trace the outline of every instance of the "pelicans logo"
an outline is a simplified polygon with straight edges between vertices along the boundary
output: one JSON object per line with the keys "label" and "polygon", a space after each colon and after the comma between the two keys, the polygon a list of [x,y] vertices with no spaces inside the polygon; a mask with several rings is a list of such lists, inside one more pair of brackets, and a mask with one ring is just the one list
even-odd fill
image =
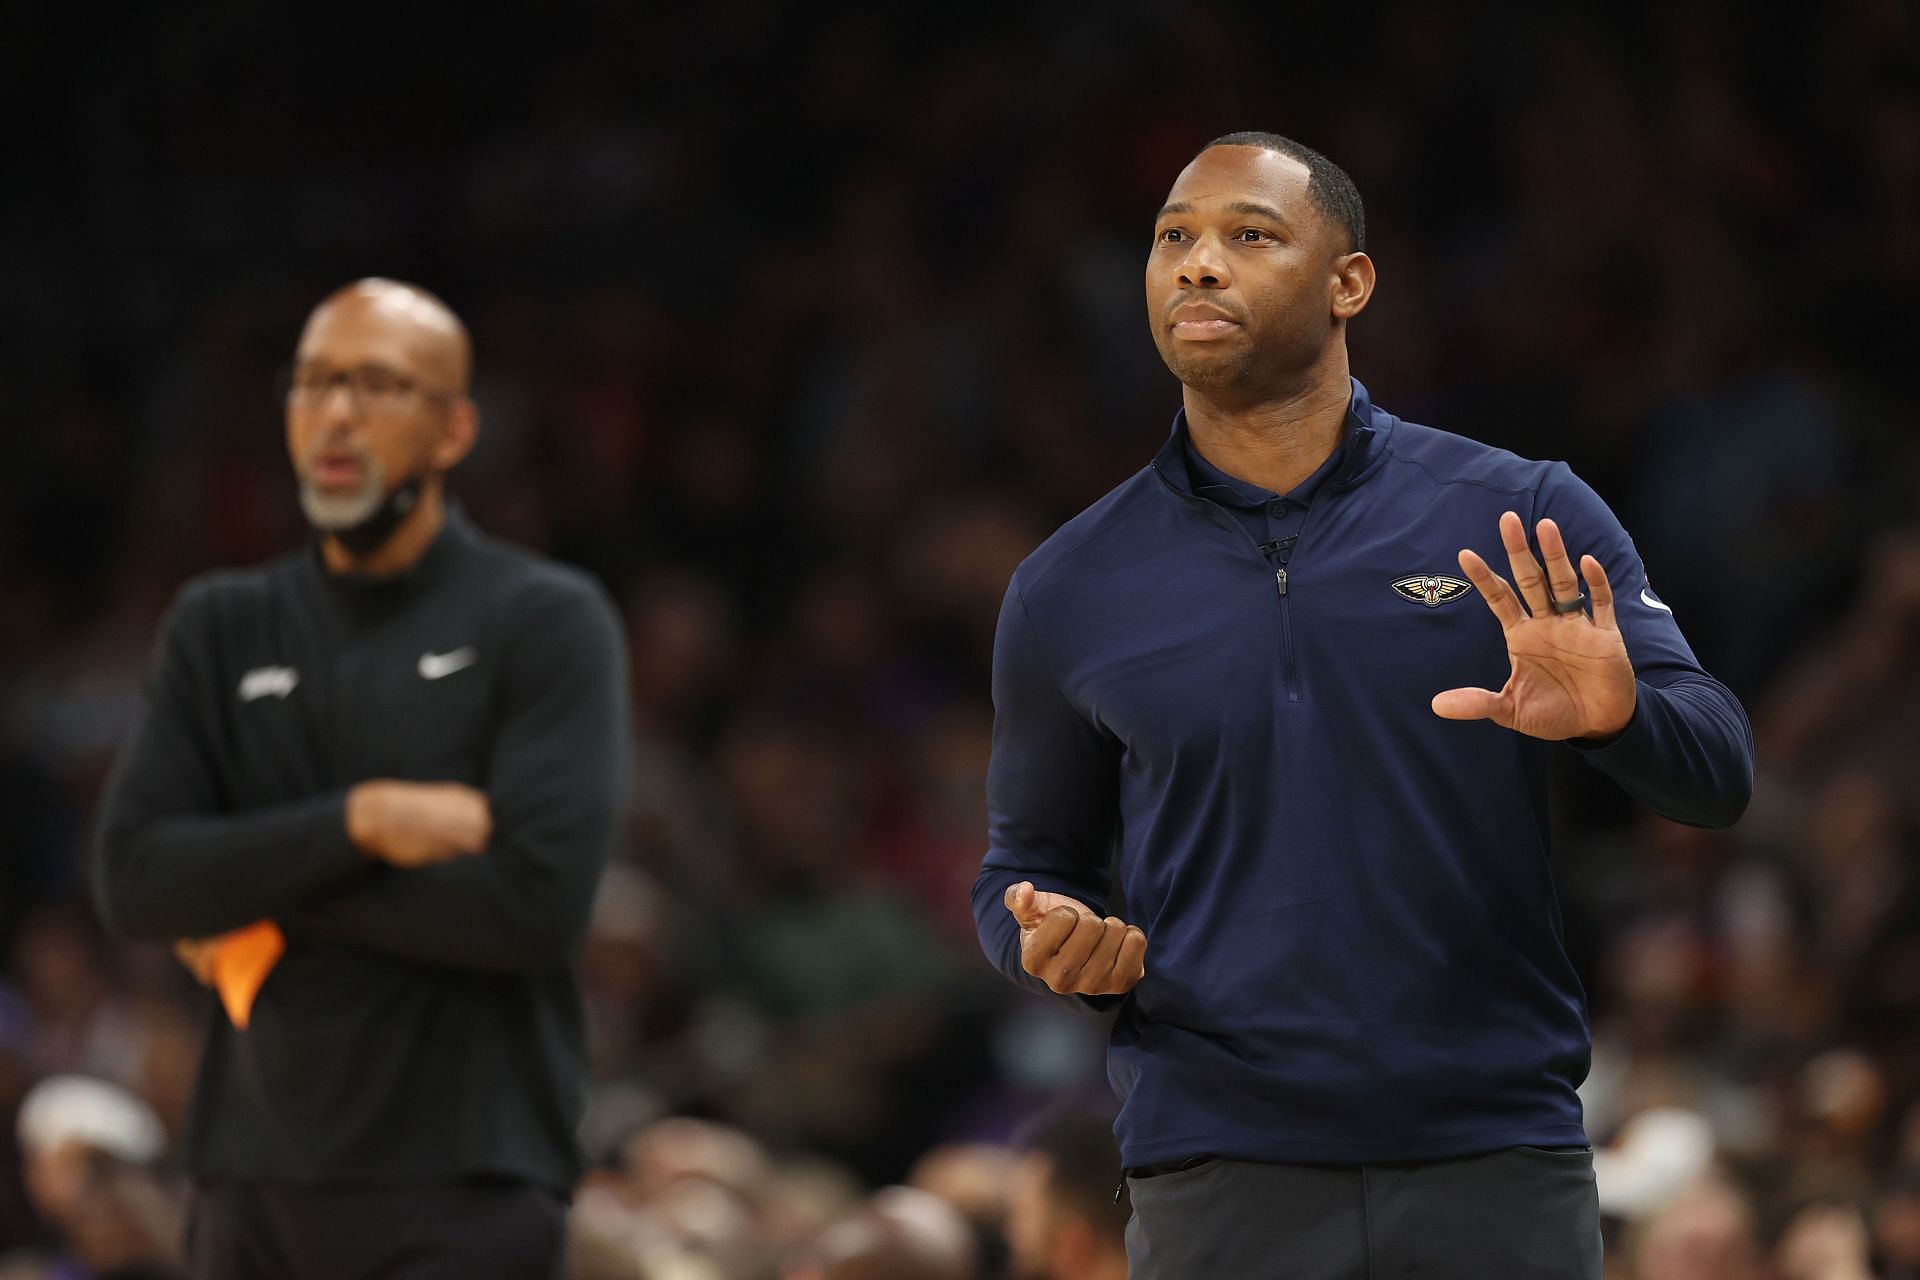
{"label": "pelicans logo", "polygon": [[1471,583],[1458,578],[1442,575],[1413,575],[1396,580],[1390,584],[1393,591],[1404,598],[1434,608],[1462,597],[1473,590]]}

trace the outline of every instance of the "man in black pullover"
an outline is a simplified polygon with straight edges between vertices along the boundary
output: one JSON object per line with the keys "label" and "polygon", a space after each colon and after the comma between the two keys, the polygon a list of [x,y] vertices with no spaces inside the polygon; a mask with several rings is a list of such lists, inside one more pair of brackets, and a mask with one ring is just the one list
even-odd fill
{"label": "man in black pullover", "polygon": [[623,637],[606,595],[584,575],[484,537],[444,495],[444,476],[473,446],[478,418],[466,394],[470,346],[462,323],[431,294],[393,281],[363,280],[317,308],[301,336],[286,396],[287,441],[315,542],[259,569],[203,575],[183,588],[162,630],[144,714],[125,745],[104,802],[92,871],[104,921],[124,936],[169,942],[217,992],[185,1141],[197,1188],[187,1244],[193,1275],[228,1280],[550,1276],[560,1272],[565,1199],[581,1168],[575,1136],[584,1096],[584,1030],[572,963],[618,822],[627,748]]}

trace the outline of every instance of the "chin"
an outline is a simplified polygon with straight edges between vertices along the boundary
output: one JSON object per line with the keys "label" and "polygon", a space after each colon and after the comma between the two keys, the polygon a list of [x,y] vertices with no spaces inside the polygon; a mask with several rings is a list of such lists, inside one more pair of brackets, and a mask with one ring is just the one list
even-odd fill
{"label": "chin", "polygon": [[300,495],[301,505],[310,523],[321,532],[334,532],[355,527],[367,519],[379,507],[382,497],[380,488],[372,484],[348,493],[328,493],[309,483],[302,482]]}
{"label": "chin", "polygon": [[1244,357],[1224,353],[1210,358],[1194,353],[1181,353],[1178,357],[1170,356],[1165,360],[1170,370],[1184,386],[1201,391],[1225,391],[1234,389],[1246,381],[1251,362]]}

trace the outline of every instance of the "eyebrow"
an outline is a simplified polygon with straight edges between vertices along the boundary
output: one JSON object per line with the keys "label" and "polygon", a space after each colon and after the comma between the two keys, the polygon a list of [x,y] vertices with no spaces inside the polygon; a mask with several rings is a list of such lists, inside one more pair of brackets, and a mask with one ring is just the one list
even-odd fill
{"label": "eyebrow", "polygon": [[[1236,201],[1224,206],[1224,212],[1260,217],[1285,225],[1289,221],[1280,211],[1269,205],[1251,201]],[[1156,220],[1172,215],[1192,214],[1194,208],[1188,203],[1181,200],[1164,205],[1156,216]]]}

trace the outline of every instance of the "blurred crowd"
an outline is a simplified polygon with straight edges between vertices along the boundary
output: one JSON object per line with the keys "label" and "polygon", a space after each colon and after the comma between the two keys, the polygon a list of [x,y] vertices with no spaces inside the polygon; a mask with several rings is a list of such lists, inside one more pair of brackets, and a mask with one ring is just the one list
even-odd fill
{"label": "blurred crowd", "polygon": [[631,829],[601,891],[583,961],[595,1071],[573,1227],[575,1274],[593,1280],[1044,1280],[1121,1275],[1101,1022],[1011,990],[979,959],[965,902],[983,844],[991,630],[1008,573],[1051,529],[1150,458],[1178,401],[1145,330],[1140,277],[1153,209],[1191,152],[1228,129],[1277,128],[1333,155],[1365,194],[1380,292],[1352,333],[1355,371],[1383,407],[1535,456],[1566,458],[1616,506],[1703,660],[1751,709],[1763,776],[1749,817],[1726,833],[1654,821],[1575,761],[1557,777],[1557,875],[1596,1033],[1587,1104],[1616,1280],[1852,1280],[1920,1277],[1920,467],[1910,349],[1920,325],[1920,11],[1902,0],[1839,0],[1758,20],[1734,4],[1336,7],[1244,13],[1224,5],[1044,7],[994,23],[921,7],[821,9],[739,3],[468,13],[456,27],[319,27],[284,11],[195,3],[127,14],[111,29],[38,6],[0,47],[0,94],[51,122],[12,132],[0,187],[0,410],[13,425],[0,510],[0,1278],[167,1276],[183,1189],[173,1156],[209,999],[163,950],[107,941],[90,914],[81,868],[94,795],[135,706],[159,612],[188,575],[271,556],[304,537],[269,389],[311,304],[348,278],[394,274],[441,292],[475,332],[483,441],[452,487],[482,526],[590,568],[617,594],[631,634],[638,751]]}

